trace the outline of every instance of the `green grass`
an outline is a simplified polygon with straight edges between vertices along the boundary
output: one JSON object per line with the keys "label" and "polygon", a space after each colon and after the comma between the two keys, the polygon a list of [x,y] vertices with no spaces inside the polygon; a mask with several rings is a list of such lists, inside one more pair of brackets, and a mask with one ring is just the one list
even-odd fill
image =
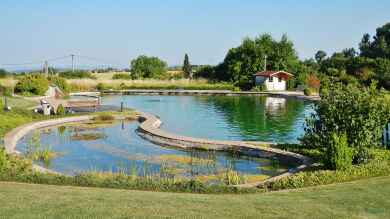
{"label": "green grass", "polygon": [[341,184],[271,193],[244,195],[208,195],[150,192],[76,187],[39,185],[11,183],[0,183],[0,215],[6,218],[114,218],[141,217],[169,218],[173,217],[180,218],[240,218],[244,217],[257,218],[390,218],[390,177],[381,177]]}
{"label": "green grass", "polygon": [[[7,97],[8,105],[12,107],[24,108],[28,108],[33,107],[39,105],[39,102],[37,101],[30,100],[19,97]],[[4,102],[4,97],[2,96],[0,96],[2,102]]]}

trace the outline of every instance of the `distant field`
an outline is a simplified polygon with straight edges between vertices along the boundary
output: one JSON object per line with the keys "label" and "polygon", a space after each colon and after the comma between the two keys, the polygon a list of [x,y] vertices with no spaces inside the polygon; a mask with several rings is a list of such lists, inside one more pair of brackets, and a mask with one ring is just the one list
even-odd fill
{"label": "distant field", "polygon": [[[203,79],[197,79],[193,80],[185,79],[180,79],[162,80],[154,79],[132,80],[125,80],[121,79],[117,80],[113,80],[112,76],[118,72],[113,72],[111,73],[94,73],[93,75],[97,79],[68,79],[67,81],[71,84],[74,91],[86,91],[95,90],[98,84],[103,84],[106,88],[119,89],[176,89],[180,88],[185,89],[198,89],[203,90],[208,89],[229,90],[233,88],[233,86],[229,84],[223,83],[211,83],[207,80]],[[172,73],[173,74],[177,74],[177,71]]]}
{"label": "distant field", "polygon": [[257,218],[390,218],[390,177],[383,177],[346,183],[288,191],[246,195],[207,195],[134,191],[123,190],[90,188],[9,183],[0,183],[0,216],[7,218],[123,218],[131,217],[180,218],[240,218],[244,217]]}
{"label": "distant field", "polygon": [[18,81],[12,78],[1,78],[0,80],[0,84],[1,86],[10,87],[14,87],[16,84],[17,82]]}

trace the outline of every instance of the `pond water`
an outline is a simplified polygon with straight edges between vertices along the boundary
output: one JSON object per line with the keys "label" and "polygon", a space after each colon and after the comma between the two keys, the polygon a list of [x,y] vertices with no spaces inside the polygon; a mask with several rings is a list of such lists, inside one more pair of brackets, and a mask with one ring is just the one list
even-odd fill
{"label": "pond water", "polygon": [[[141,175],[149,174],[183,178],[194,177],[207,182],[216,182],[225,173],[232,171],[247,178],[247,182],[256,181],[283,173],[294,166],[274,157],[256,158],[223,152],[198,151],[194,150],[190,151],[181,150],[159,146],[142,139],[136,132],[139,122],[119,121],[106,124],[88,124],[82,123],[48,128],[37,130],[27,135],[18,142],[17,149],[27,155],[38,148],[33,145],[50,150],[55,156],[48,161],[39,163],[55,171],[70,175],[87,171],[114,172],[123,171],[134,174]],[[243,96],[239,97],[219,96],[106,96],[102,98],[103,104],[119,106],[121,102],[127,107],[158,115],[163,122],[162,128],[175,133],[196,137],[225,140],[236,140],[286,142],[294,143],[303,132],[304,118],[312,112],[312,103],[298,100],[292,98],[258,97]]]}
{"label": "pond water", "polygon": [[163,123],[162,128],[171,132],[183,135],[220,140],[266,141],[281,143],[296,143],[299,136],[303,135],[305,117],[309,116],[312,112],[312,103],[292,98],[282,98],[263,96],[152,96],[135,95],[131,96],[106,96],[102,98],[103,104],[119,106],[122,101],[126,107],[136,109],[156,115],[160,117]]}
{"label": "pond water", "polygon": [[147,168],[148,175],[162,174],[172,177],[194,177],[211,182],[217,180],[224,172],[231,170],[247,177],[251,180],[267,178],[288,171],[292,164],[285,164],[273,157],[269,158],[253,158],[245,156],[235,155],[226,152],[187,151],[158,146],[144,140],[136,134],[137,122],[119,121],[114,123],[96,125],[83,123],[40,129],[28,134],[18,144],[16,148],[28,156],[35,144],[33,139],[38,139],[41,148],[48,148],[56,155],[49,162],[39,163],[53,170],[69,175],[73,175],[82,172],[89,171],[112,172],[124,171],[128,173],[135,173],[142,176]]}

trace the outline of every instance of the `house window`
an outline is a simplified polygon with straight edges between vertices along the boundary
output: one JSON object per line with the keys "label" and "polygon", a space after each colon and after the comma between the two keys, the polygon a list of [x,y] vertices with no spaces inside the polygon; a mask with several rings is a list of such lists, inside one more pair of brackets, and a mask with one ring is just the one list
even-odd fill
{"label": "house window", "polygon": [[269,82],[273,82],[273,77],[271,75],[269,78]]}
{"label": "house window", "polygon": [[278,78],[278,82],[282,82],[282,78]]}

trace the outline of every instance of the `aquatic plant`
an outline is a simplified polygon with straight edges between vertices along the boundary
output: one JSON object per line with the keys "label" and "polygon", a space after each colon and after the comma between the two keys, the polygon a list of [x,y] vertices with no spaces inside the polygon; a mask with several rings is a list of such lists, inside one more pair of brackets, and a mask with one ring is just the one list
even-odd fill
{"label": "aquatic plant", "polygon": [[97,115],[92,119],[95,121],[111,121],[115,119],[116,118],[112,115],[107,113],[102,113]]}
{"label": "aquatic plant", "polygon": [[50,166],[50,162],[51,160],[59,155],[59,153],[53,152],[50,146],[47,145],[43,146],[40,141],[40,133],[39,131],[35,131],[32,136],[29,142],[28,141],[27,151],[26,153],[28,158],[35,161],[41,161],[46,167]]}
{"label": "aquatic plant", "polygon": [[71,136],[71,140],[84,141],[94,141],[99,139],[103,139],[107,137],[105,134],[101,133],[84,133],[82,134],[75,134]]}

